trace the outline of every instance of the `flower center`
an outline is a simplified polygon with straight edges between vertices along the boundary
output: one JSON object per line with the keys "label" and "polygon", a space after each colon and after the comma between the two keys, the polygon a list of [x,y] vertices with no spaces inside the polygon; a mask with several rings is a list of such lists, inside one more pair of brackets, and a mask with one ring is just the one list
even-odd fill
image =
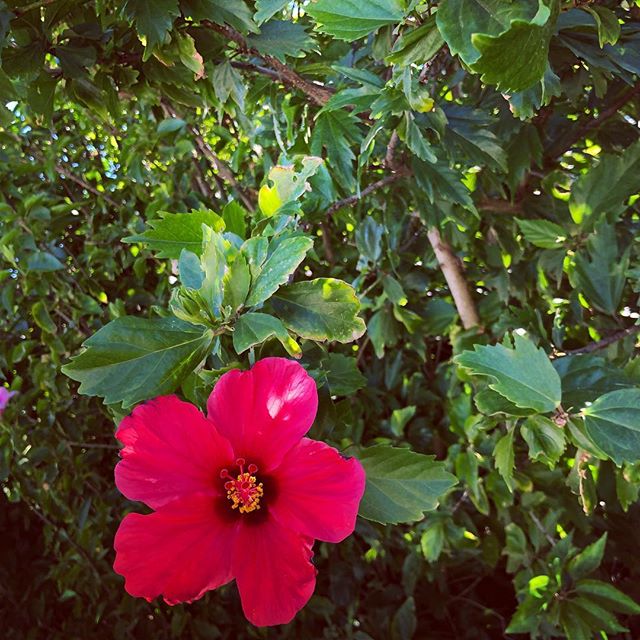
{"label": "flower center", "polygon": [[232,509],[238,509],[240,513],[249,513],[260,509],[260,499],[263,495],[263,483],[258,483],[255,474],[259,468],[254,464],[249,464],[246,471],[244,470],[245,462],[244,458],[237,458],[235,464],[239,469],[240,473],[234,478],[226,468],[221,470],[220,477],[227,480],[224,485],[227,495],[227,499],[231,501],[232,505]]}

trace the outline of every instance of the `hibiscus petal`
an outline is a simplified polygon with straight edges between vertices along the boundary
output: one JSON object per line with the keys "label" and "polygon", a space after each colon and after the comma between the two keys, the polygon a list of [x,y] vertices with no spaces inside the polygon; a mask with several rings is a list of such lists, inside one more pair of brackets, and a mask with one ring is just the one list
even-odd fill
{"label": "hibiscus petal", "polygon": [[231,441],[236,455],[244,457],[249,462],[257,463],[263,471],[274,468],[290,448],[297,444],[311,426],[316,415],[318,401],[316,383],[297,362],[283,358],[266,358],[259,361],[248,371],[233,370],[223,375],[217,383],[208,401],[208,415],[221,433]]}
{"label": "hibiscus petal", "polygon": [[285,526],[313,538],[335,543],[341,541],[353,532],[359,504],[365,489],[365,473],[359,461],[354,458],[346,459],[335,449],[321,442],[303,438],[301,442],[288,452],[280,466],[274,473],[278,484],[277,498],[269,506],[269,512]]}
{"label": "hibiscus petal", "polygon": [[233,453],[229,442],[218,433],[213,425],[195,406],[180,400],[175,396],[162,396],[136,407],[131,415],[122,421],[115,436],[126,446],[120,452],[122,459],[116,467],[115,478],[119,490],[129,499],[142,501],[152,508],[157,508],[179,497],[198,492],[220,493],[222,487],[219,477],[220,469],[228,465],[233,458]]}
{"label": "hibiscus petal", "polygon": [[270,517],[258,523],[243,524],[238,531],[233,559],[233,568],[245,615],[250,622],[257,626],[269,626],[288,623],[309,600],[314,591],[316,570],[311,561],[313,540],[296,534]]}
{"label": "hibiscus petal", "polygon": [[169,605],[181,602],[190,602],[199,598],[207,591],[218,587],[232,580],[231,559],[235,536],[239,524],[237,519],[224,518],[216,502],[222,499],[206,495],[194,495],[173,502],[160,510],[148,515],[134,513],[127,515],[120,525],[114,540],[116,555],[114,570],[125,578],[125,589],[132,596],[145,598],[150,601],[161,594]]}

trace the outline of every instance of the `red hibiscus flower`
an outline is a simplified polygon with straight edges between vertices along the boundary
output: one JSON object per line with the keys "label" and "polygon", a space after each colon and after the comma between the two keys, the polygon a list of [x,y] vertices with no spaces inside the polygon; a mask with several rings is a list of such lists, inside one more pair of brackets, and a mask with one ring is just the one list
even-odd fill
{"label": "red hibiscus flower", "polygon": [[265,358],[248,371],[232,370],[221,377],[209,398],[206,419],[196,407],[173,396],[160,397],[139,406],[120,424],[116,436],[124,445],[114,476],[119,490],[129,499],[141,501],[156,511],[148,515],[129,513],[121,523],[113,544],[116,550],[115,571],[124,576],[127,593],[150,600],[162,594],[168,604],[192,601],[235,578],[246,617],[257,626],[288,623],[307,602],[314,591],[316,571],[311,561],[314,539],[337,543],[352,533],[366,478],[359,461],[345,458],[329,445],[303,437],[311,426],[317,411],[317,389],[313,380],[298,363],[282,358]]}

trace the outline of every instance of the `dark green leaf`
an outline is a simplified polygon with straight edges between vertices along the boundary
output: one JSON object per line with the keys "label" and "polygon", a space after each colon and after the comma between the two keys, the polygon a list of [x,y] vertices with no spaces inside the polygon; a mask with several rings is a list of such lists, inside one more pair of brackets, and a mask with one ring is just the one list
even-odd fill
{"label": "dark green leaf", "polygon": [[360,308],[360,303],[353,288],[345,282],[330,278],[319,278],[314,280],[296,283],[281,289],[272,299],[273,307],[288,328],[301,337],[318,341],[332,340],[344,343],[351,342],[362,336],[365,330],[364,321],[357,316]]}
{"label": "dark green leaf", "polygon": [[109,323],[84,342],[85,350],[73,358],[71,362],[62,368],[63,373],[80,383],[79,393],[103,397],[106,404],[122,403],[127,407],[141,401],[174,391],[182,380],[200,364],[207,354],[212,341],[212,332],[174,318],[153,318],[121,317]]}
{"label": "dark green leaf", "polygon": [[416,453],[409,450],[381,445],[360,450],[358,456],[365,469],[367,480],[365,494],[360,505],[359,514],[363,517],[383,524],[416,521],[424,518],[424,512],[435,509],[440,498],[457,483],[456,477],[446,471],[443,463],[434,461],[433,457]]}

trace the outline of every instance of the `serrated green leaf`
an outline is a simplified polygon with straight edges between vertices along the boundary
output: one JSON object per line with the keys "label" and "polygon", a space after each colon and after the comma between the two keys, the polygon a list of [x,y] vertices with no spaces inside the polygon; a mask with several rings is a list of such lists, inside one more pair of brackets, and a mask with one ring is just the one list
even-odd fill
{"label": "serrated green leaf", "polygon": [[183,14],[188,15],[195,20],[208,20],[221,25],[228,24],[243,33],[252,32],[257,32],[257,28],[253,21],[253,17],[251,11],[243,0],[181,0],[181,5]]}
{"label": "serrated green leaf", "polygon": [[522,2],[504,2],[500,0],[443,0],[438,6],[438,10],[436,14],[437,26],[448,45],[452,54],[459,55],[467,65],[474,64],[481,55],[472,42],[472,34],[483,34],[496,36],[508,30],[512,21],[518,19],[525,20],[533,18],[538,8],[537,0],[529,0]]}
{"label": "serrated green leaf", "polygon": [[567,569],[574,580],[578,580],[586,576],[591,573],[600,566],[603,558],[607,539],[606,531],[598,540],[585,548],[568,563]]}
{"label": "serrated green leaf", "polygon": [[533,409],[525,408],[521,408],[511,402],[506,398],[492,389],[488,388],[481,391],[474,396],[474,400],[477,407],[480,412],[486,415],[491,416],[498,414],[505,414],[515,416],[528,416],[535,412]]}
{"label": "serrated green leaf", "polygon": [[70,363],[61,368],[64,374],[81,383],[78,391],[83,394],[103,397],[106,404],[121,403],[127,408],[138,402],[174,391],[183,379],[194,370],[207,354],[213,338],[213,332],[170,317],[149,319],[133,317],[121,317],[109,323],[83,343],[85,350],[73,358]]}
{"label": "serrated green leaf", "polygon": [[593,5],[584,7],[594,18],[598,31],[598,38],[601,49],[607,44],[615,45],[621,34],[621,26],[615,13],[609,8],[597,5]]}
{"label": "serrated green leaf", "polygon": [[635,462],[640,460],[640,388],[631,388],[610,392],[599,398],[589,406],[583,409],[585,429],[589,438],[618,465],[624,462]]}
{"label": "serrated green leaf", "polygon": [[572,186],[569,207],[573,221],[579,224],[587,217],[593,217],[605,213],[614,213],[620,210],[625,200],[638,191],[637,177],[640,172],[640,140],[626,148],[621,155],[604,154],[595,166],[580,176]]}
{"label": "serrated green leaf", "polygon": [[576,583],[575,589],[578,594],[588,596],[597,602],[606,609],[630,615],[640,615],[640,605],[609,583],[591,579],[582,579]]}
{"label": "serrated green leaf", "polygon": [[307,13],[317,21],[319,30],[342,40],[350,41],[361,38],[382,26],[399,22],[404,16],[404,8],[400,0],[318,0],[305,6]]}
{"label": "serrated green leaf", "polygon": [[529,457],[533,460],[540,461],[546,464],[551,468],[555,466],[564,451],[566,445],[564,431],[548,418],[540,415],[535,415],[527,418],[521,426],[521,433],[529,448]]}
{"label": "serrated green leaf", "polygon": [[424,517],[424,512],[435,509],[440,498],[457,483],[456,477],[446,471],[443,463],[435,461],[432,456],[427,456],[403,449],[381,445],[359,450],[357,454],[365,470],[367,479],[365,493],[360,504],[359,516],[384,524],[419,521]]}
{"label": "serrated green leaf", "polygon": [[508,30],[498,35],[491,35],[480,33],[472,34],[471,39],[473,45],[481,55],[470,67],[480,75],[483,82],[496,85],[500,91],[518,92],[532,86],[542,79],[548,66],[548,55],[549,43],[555,26],[558,4],[557,0],[549,0],[550,7],[540,0],[538,11],[532,20],[513,20]]}
{"label": "serrated green leaf", "polygon": [[547,249],[554,249],[562,247],[567,235],[563,228],[557,224],[546,220],[528,220],[515,218],[517,224],[526,240],[535,246]]}
{"label": "serrated green leaf", "polygon": [[490,346],[475,345],[474,351],[466,351],[455,357],[454,361],[460,366],[467,368],[474,375],[486,376],[493,380],[488,386],[521,408],[529,408],[541,413],[553,411],[559,404],[561,399],[561,386],[560,379],[544,351],[533,344],[528,338],[514,333],[514,348],[508,348],[501,344]]}
{"label": "serrated green leaf", "polygon": [[152,50],[156,45],[163,43],[166,36],[173,24],[173,20],[180,15],[178,0],[127,0],[124,9],[135,24],[138,34],[146,39],[146,46],[148,51]]}
{"label": "serrated green leaf", "polygon": [[283,10],[290,2],[290,0],[256,0],[255,6],[256,12],[254,16],[255,21],[259,24],[268,20],[276,14]]}
{"label": "serrated green leaf", "polygon": [[359,371],[356,358],[337,353],[329,353],[323,361],[323,367],[326,371],[326,377],[331,395],[344,396],[350,396],[356,393],[360,389],[366,386],[367,380],[363,374]]}
{"label": "serrated green leaf", "polygon": [[307,237],[299,236],[297,237],[287,238],[280,242],[264,263],[259,274],[254,280],[246,301],[246,306],[251,307],[262,303],[272,296],[281,285],[285,283],[302,261],[313,244],[313,240]]}
{"label": "serrated green leaf", "polygon": [[299,358],[302,352],[295,340],[290,336],[282,322],[277,318],[268,314],[252,312],[243,314],[235,324],[233,336],[233,343],[236,353],[241,354],[250,348],[260,344],[272,337],[276,337],[291,356]]}
{"label": "serrated green leaf", "polygon": [[273,308],[288,328],[301,337],[318,341],[332,340],[344,343],[351,342],[362,336],[366,328],[363,320],[357,316],[360,309],[360,303],[353,288],[343,281],[331,278],[319,278],[314,280],[295,283],[282,289],[272,299]]}
{"label": "serrated green leaf", "polygon": [[122,242],[131,243],[141,242],[147,244],[151,250],[157,252],[157,257],[164,258],[178,259],[183,248],[199,256],[202,254],[203,236],[203,223],[216,231],[223,231],[224,223],[218,214],[208,210],[196,210],[189,213],[172,213],[160,211],[158,218],[147,221],[148,228],[145,232],[123,238]]}
{"label": "serrated green leaf", "polygon": [[295,58],[303,57],[305,52],[313,50],[316,46],[314,39],[308,34],[302,24],[288,21],[272,20],[262,25],[259,33],[248,38],[248,44],[258,50],[261,54],[272,56],[284,63],[287,55]]}

